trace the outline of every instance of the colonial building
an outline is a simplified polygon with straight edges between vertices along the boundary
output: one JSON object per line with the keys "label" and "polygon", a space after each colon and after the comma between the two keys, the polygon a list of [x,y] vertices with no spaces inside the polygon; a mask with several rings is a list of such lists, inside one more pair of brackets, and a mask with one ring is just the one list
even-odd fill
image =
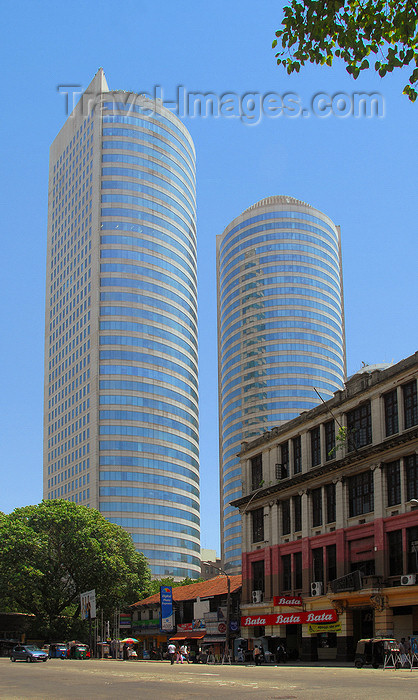
{"label": "colonial building", "polygon": [[[273,652],[280,639],[286,642],[288,648],[303,659],[332,658],[351,660],[356,641],[363,636],[389,635],[398,638],[418,633],[418,411],[417,396],[418,352],[408,358],[386,369],[365,368],[346,382],[344,390],[337,391],[333,398],[281,426],[242,446],[240,454],[244,496],[232,502],[240,511],[244,523],[243,574],[241,635],[249,639],[264,636]],[[308,613],[317,612],[314,620]]]}

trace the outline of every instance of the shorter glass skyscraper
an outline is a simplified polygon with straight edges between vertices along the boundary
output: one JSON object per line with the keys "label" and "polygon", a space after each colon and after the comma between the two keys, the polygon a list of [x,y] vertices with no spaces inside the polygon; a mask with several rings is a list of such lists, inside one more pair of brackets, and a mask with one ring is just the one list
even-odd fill
{"label": "shorter glass skyscraper", "polygon": [[131,535],[137,548],[147,556],[154,576],[199,577],[200,571],[199,460],[198,423],[196,233],[195,200],[195,154],[192,139],[180,120],[160,104],[133,93],[109,90],[101,68],[51,146],[50,156],[45,343],[44,468],[44,498],[65,498],[100,510],[110,521],[123,526]]}
{"label": "shorter glass skyscraper", "polygon": [[242,442],[297,416],[320,402],[317,390],[326,401],[342,386],[346,371],[340,229],[325,215],[302,201],[286,196],[274,196],[259,201],[234,220],[217,239],[218,359],[219,388],[221,538],[223,564],[233,572],[241,568],[241,518],[236,508],[228,504],[242,494],[241,471],[237,455]]}

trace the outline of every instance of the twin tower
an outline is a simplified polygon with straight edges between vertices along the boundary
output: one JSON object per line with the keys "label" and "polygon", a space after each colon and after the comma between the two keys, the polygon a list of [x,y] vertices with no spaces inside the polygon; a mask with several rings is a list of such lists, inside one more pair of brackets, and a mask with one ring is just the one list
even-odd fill
{"label": "twin tower", "polygon": [[[63,498],[101,511],[107,519],[124,527],[148,559],[154,577],[195,578],[200,575],[197,263],[195,173],[195,151],[191,137],[181,121],[163,105],[137,94],[109,90],[100,68],[50,148],[45,336],[44,450],[43,490],[45,499]],[[237,455],[242,441],[264,432],[319,404],[341,388],[345,375],[345,350],[340,231],[327,216],[296,198],[278,196],[259,201],[234,220],[217,239],[217,268],[221,523],[223,563],[231,573],[241,568],[241,517],[229,502],[241,495],[241,473]]]}

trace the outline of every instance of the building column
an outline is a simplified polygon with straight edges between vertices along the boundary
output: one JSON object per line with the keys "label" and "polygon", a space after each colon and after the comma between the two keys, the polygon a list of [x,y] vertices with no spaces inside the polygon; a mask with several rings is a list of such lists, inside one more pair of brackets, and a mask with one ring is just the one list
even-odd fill
{"label": "building column", "polygon": [[376,637],[382,636],[383,637],[393,637],[394,633],[393,618],[393,611],[391,608],[387,607],[385,603],[382,603],[382,608],[384,604],[384,609],[374,609],[374,633]]}
{"label": "building column", "polygon": [[310,453],[310,442],[309,438],[310,438],[308,431],[304,431],[301,436],[301,449],[302,473],[308,472],[310,467],[311,462]]}
{"label": "building column", "polygon": [[334,481],[336,489],[336,530],[338,530],[345,527],[346,518],[345,489],[343,481],[341,477],[337,477]]}
{"label": "building column", "polygon": [[309,624],[302,624],[302,642],[301,655],[300,657],[301,661],[318,661],[317,644],[317,636],[309,633]]}
{"label": "building column", "polygon": [[384,480],[382,476],[382,464],[372,464],[371,468],[373,475],[374,506],[374,515],[375,519],[384,517]]}
{"label": "building column", "polygon": [[270,524],[270,531],[269,535],[270,541],[270,546],[278,545],[279,539],[279,535],[278,512],[278,505],[277,501],[272,501],[269,503],[270,511],[270,518],[269,516]]}
{"label": "building column", "polygon": [[353,623],[353,616],[351,611],[342,603],[341,612],[339,612],[339,620],[341,623],[341,632],[337,634],[337,652],[336,661],[352,661],[354,658],[354,650]]}
{"label": "building column", "polygon": [[323,485],[321,488],[321,499],[322,515],[322,519],[321,526],[324,527],[326,523],[327,518],[326,517],[326,503],[325,488]]}
{"label": "building column", "polygon": [[403,394],[402,387],[398,385],[397,390],[397,395],[398,417],[398,428],[400,433],[404,429],[405,421],[405,414],[404,409]]}
{"label": "building column", "polygon": [[307,488],[298,492],[301,497],[301,506],[302,528],[302,538],[305,538],[309,536],[310,515],[309,508],[309,500]]}
{"label": "building column", "polygon": [[288,475],[294,475],[293,473],[294,455],[293,440],[289,438],[288,443],[289,464],[288,473]]}

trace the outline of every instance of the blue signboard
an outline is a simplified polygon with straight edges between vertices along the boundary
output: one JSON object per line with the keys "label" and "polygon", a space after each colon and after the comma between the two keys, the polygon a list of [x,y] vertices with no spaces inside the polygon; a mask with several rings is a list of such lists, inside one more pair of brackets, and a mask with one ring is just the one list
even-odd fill
{"label": "blue signboard", "polygon": [[161,586],[160,589],[161,620],[161,630],[171,632],[173,629],[173,615],[172,592],[172,586]]}

